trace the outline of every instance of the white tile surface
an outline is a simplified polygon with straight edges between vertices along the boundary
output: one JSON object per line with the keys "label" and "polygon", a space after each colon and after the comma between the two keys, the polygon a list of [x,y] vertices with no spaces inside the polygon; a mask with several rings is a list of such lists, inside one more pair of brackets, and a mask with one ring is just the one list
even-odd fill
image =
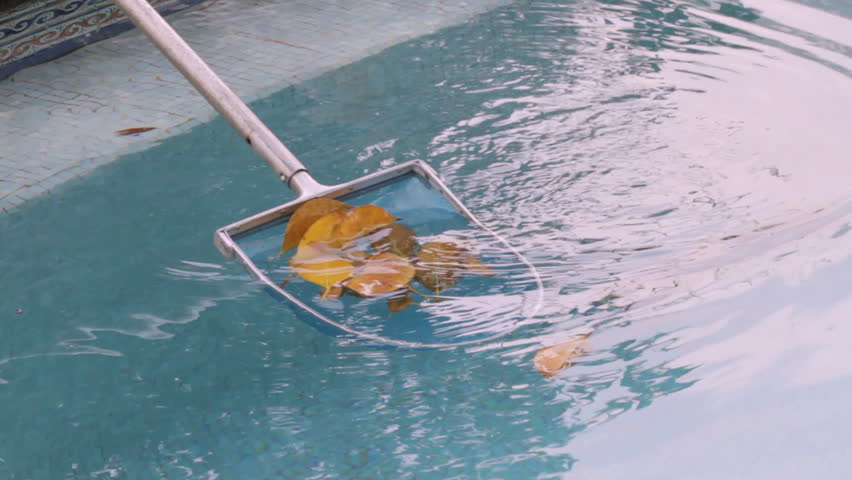
{"label": "white tile surface", "polygon": [[[86,47],[54,61],[21,71],[0,82],[0,211],[11,212],[25,202],[126,153],[142,150],[167,137],[214,118],[216,114],[142,34],[135,30]],[[228,84],[247,102],[383,50],[389,46],[460,22],[510,1],[506,0],[367,0],[255,0],[215,0],[169,17],[169,21]],[[154,125],[158,129],[138,136],[116,136],[117,129]]]}

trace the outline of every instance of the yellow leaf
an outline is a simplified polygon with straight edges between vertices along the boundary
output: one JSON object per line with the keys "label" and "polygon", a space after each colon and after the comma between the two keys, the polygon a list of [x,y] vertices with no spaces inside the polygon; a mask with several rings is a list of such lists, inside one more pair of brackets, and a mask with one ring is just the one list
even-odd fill
{"label": "yellow leaf", "polygon": [[337,257],[338,250],[329,246],[325,243],[318,242],[318,243],[300,245],[300,247],[290,260],[291,265],[301,264],[302,263],[315,262],[323,257]]}
{"label": "yellow leaf", "polygon": [[340,236],[352,239],[369,233],[377,228],[391,223],[400,219],[393,216],[383,208],[373,205],[364,205],[355,208],[346,213],[346,217],[341,222],[339,226],[339,232]]}
{"label": "yellow leaf", "polygon": [[330,213],[342,212],[351,208],[351,206],[333,199],[317,198],[308,201],[301,205],[291,216],[287,224],[281,250],[282,253],[297,246],[308,229],[320,218]]}
{"label": "yellow leaf", "polygon": [[539,372],[546,377],[550,377],[554,375],[561,369],[571,365],[573,358],[583,353],[587,345],[587,340],[590,334],[586,334],[573,339],[540,349],[534,356],[534,366]]}
{"label": "yellow leaf", "polygon": [[364,296],[374,296],[389,293],[401,289],[413,279],[415,270],[409,261],[395,254],[386,252],[374,255],[368,258],[364,264],[355,275],[344,283],[346,287]]}
{"label": "yellow leaf", "polygon": [[316,244],[324,244],[333,248],[339,248],[345,243],[346,239],[340,236],[338,227],[348,214],[344,212],[334,212],[325,215],[316,220],[307,230],[302,237],[299,246],[300,251],[305,246]]}
{"label": "yellow leaf", "polygon": [[302,263],[296,263],[292,264],[294,270],[299,276],[308,281],[327,288],[339,283],[351,276],[354,271],[354,267],[351,262],[342,259],[328,256],[330,257],[320,257],[316,259]]}
{"label": "yellow leaf", "polygon": [[330,287],[350,277],[355,270],[352,262],[339,257],[336,249],[330,247],[325,243],[319,242],[312,244],[300,244],[296,254],[291,258],[290,262],[294,272],[307,281],[317,284],[323,287]]}

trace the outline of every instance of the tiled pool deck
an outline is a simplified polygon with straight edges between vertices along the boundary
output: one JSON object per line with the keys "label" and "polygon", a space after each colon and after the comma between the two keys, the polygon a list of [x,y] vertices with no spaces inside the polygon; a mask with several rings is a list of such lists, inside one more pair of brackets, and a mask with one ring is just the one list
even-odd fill
{"label": "tiled pool deck", "polygon": [[[78,50],[55,61],[25,69],[0,82],[0,210],[9,213],[28,200],[44,194],[69,179],[78,177],[127,153],[140,150],[215,117],[216,113],[139,31],[134,30]],[[510,2],[506,0],[255,0],[214,0],[169,17],[169,22],[247,103],[286,87],[380,51],[392,45],[466,20],[487,10]],[[115,131],[135,127],[157,127],[151,131],[134,136],[118,136]]]}

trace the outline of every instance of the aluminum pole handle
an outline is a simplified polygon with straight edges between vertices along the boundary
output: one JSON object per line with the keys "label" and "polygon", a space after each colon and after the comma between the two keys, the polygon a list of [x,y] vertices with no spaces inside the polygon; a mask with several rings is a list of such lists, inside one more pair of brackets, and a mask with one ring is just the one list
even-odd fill
{"label": "aluminum pole handle", "polygon": [[146,0],[114,0],[138,28],[142,30],[148,37],[205,98],[232,126],[266,162],[286,184],[302,196],[321,187],[307,172],[306,168],[245,104],[213,71]]}

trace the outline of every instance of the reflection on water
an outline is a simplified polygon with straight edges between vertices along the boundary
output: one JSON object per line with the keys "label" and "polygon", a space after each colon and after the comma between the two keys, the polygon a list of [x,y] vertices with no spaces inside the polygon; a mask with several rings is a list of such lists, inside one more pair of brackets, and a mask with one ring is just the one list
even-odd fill
{"label": "reflection on water", "polygon": [[[222,261],[209,242],[214,228],[285,201],[280,184],[220,121],[109,166],[1,221],[2,236],[4,336],[0,336],[1,422],[13,435],[0,436],[0,472],[9,478],[563,478],[569,470],[589,478],[715,478],[737,474],[753,479],[845,471],[849,453],[841,449],[850,426],[841,400],[849,390],[844,320],[848,313],[850,207],[852,83],[852,14],[836,2],[607,1],[525,2],[496,10],[467,24],[419,39],[258,102],[261,115],[325,183],[336,183],[416,157],[427,160],[474,213],[532,259],[546,279],[546,311],[502,341],[466,350],[382,350],[313,330],[264,293],[236,265]],[[533,370],[532,356],[538,348],[590,331],[592,351],[564,373],[548,381]],[[484,318],[502,306],[485,302],[476,309]]]}

